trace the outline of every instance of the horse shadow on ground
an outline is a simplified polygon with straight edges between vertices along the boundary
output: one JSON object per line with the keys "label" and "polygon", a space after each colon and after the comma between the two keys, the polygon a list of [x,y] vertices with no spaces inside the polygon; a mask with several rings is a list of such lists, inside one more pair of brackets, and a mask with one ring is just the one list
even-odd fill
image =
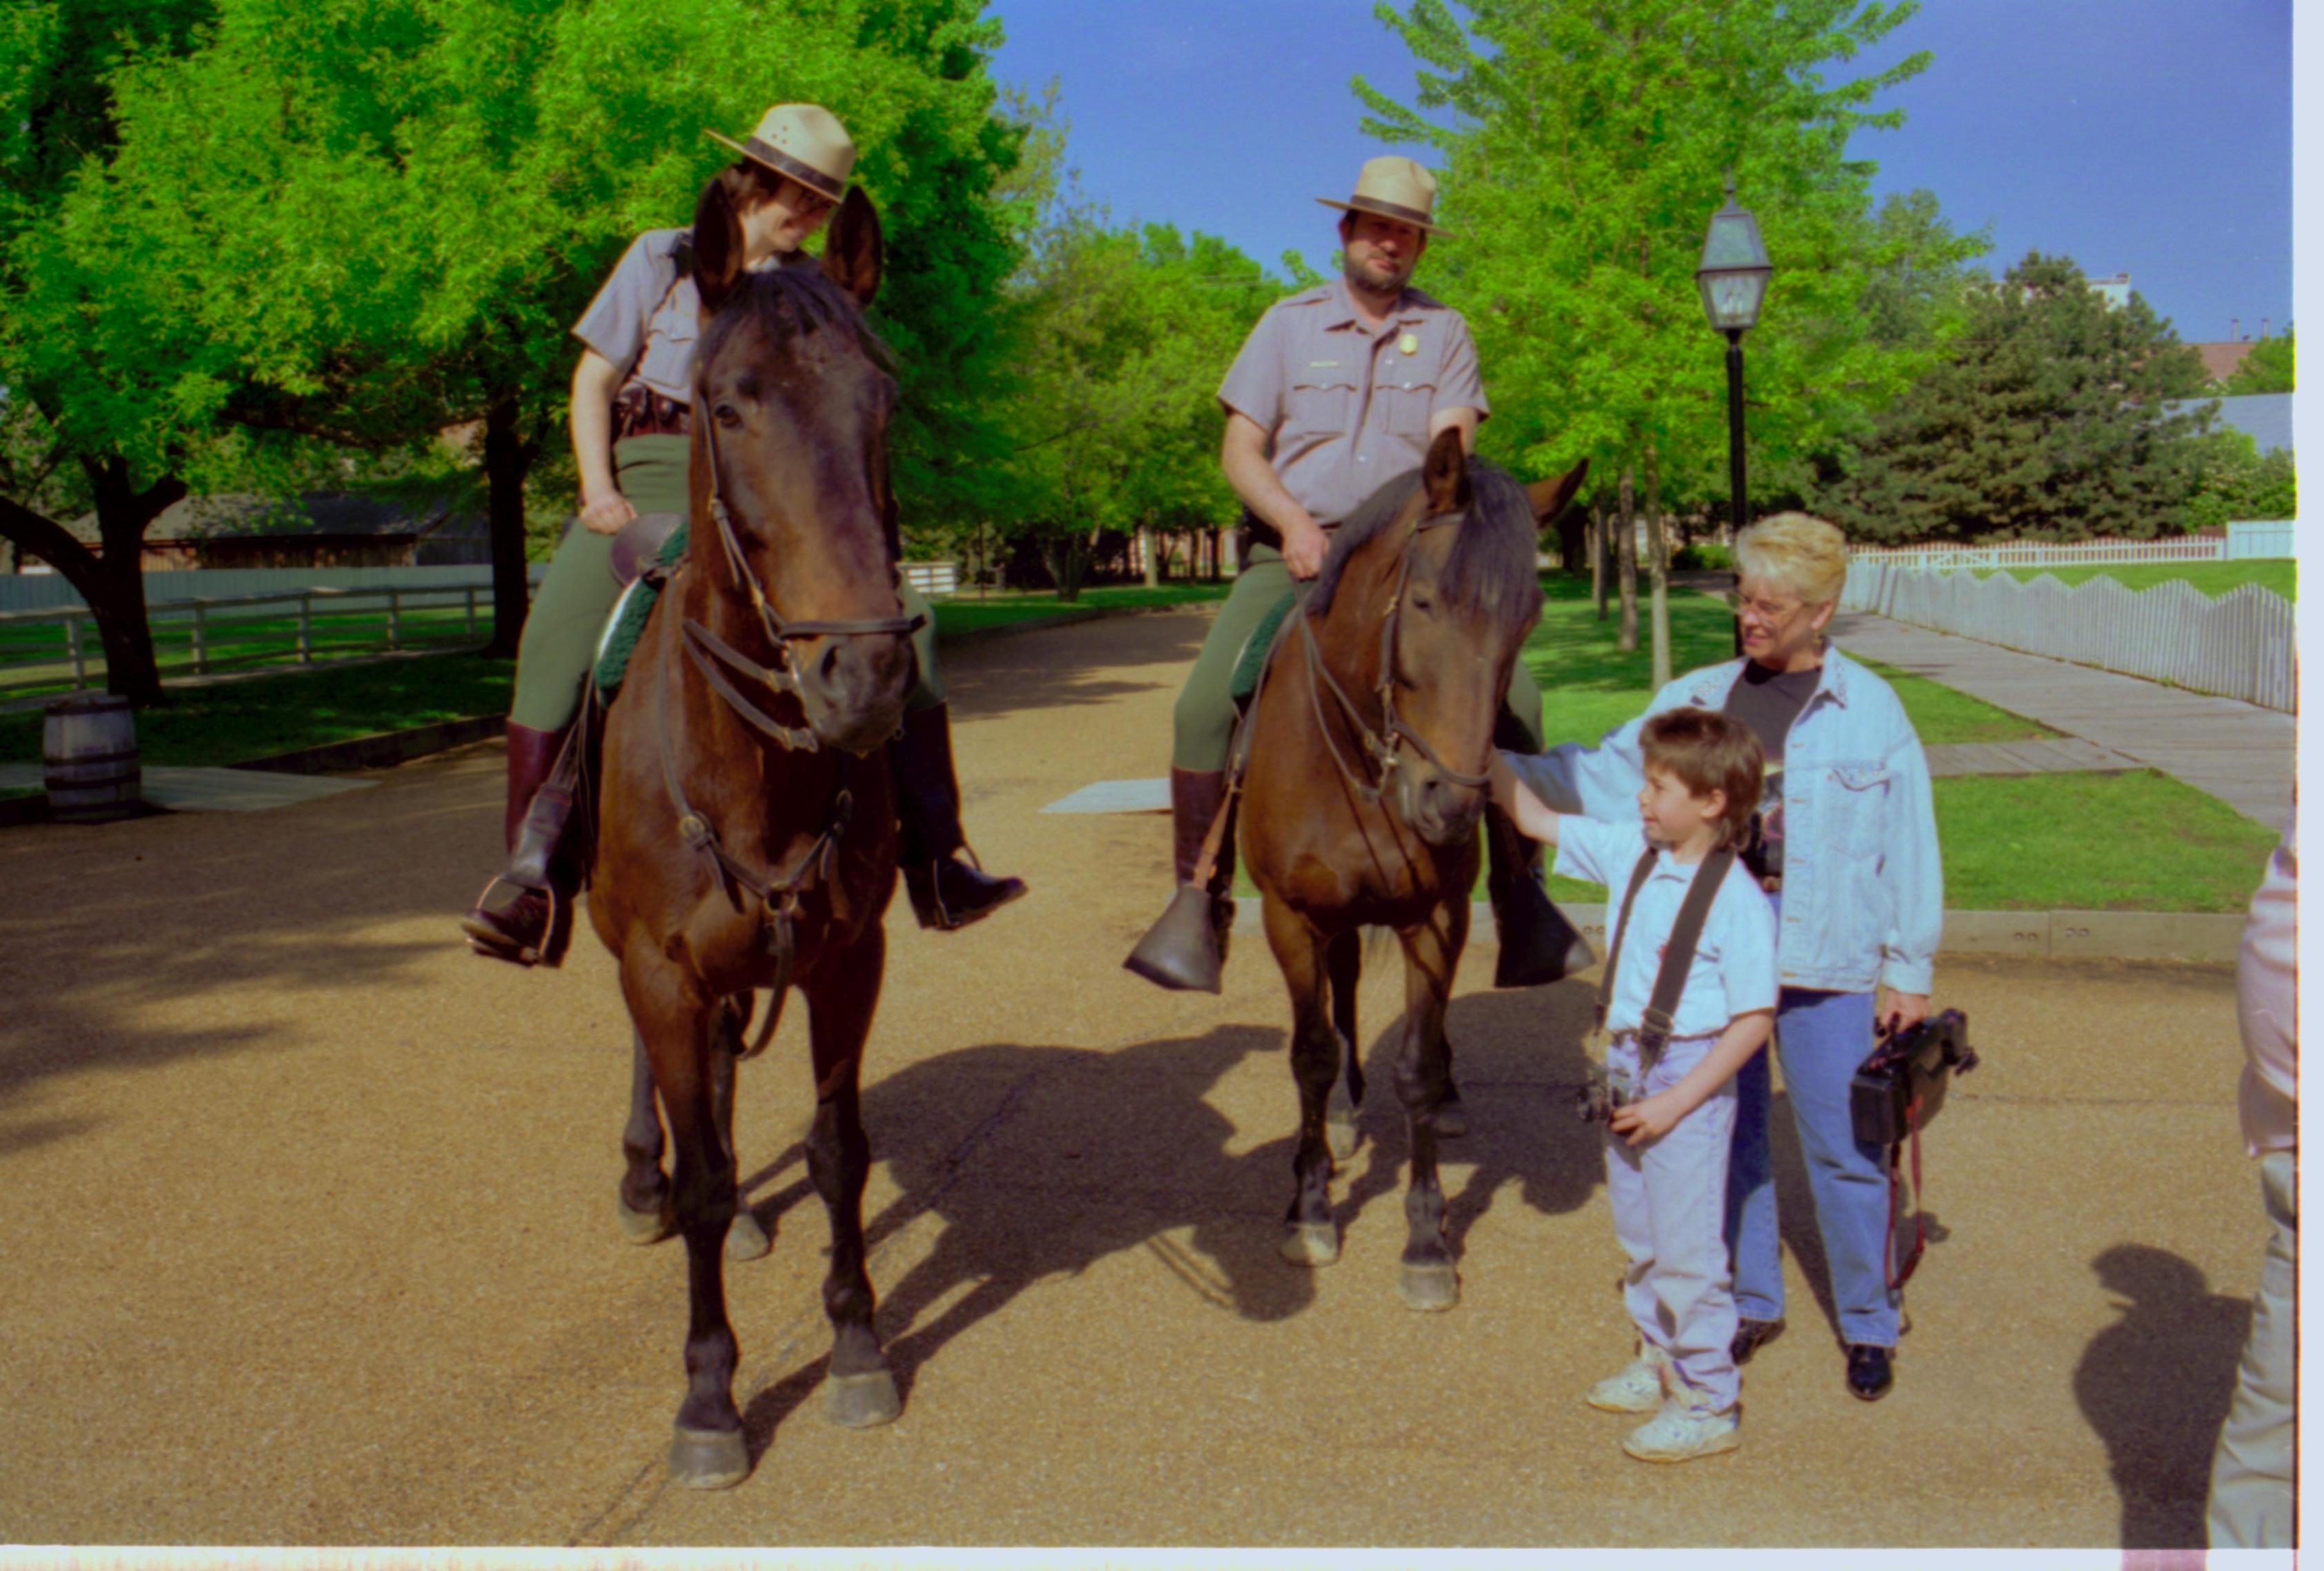
{"label": "horse shadow on ground", "polygon": [[[1099,625],[1069,627],[1056,637],[1010,637],[946,651],[943,660],[947,697],[957,718],[989,718],[1025,712],[1101,705],[1172,684],[1181,679],[1176,669],[1194,657],[1210,625],[1210,619],[1194,612],[1175,612],[1111,617]],[[1149,681],[1093,676],[1094,669],[1118,670],[1148,665],[1169,668]]]}
{"label": "horse shadow on ground", "polygon": [[[1315,1274],[1279,1257],[1280,1219],[1292,1194],[1296,1104],[1281,1029],[1231,1025],[1107,1051],[995,1043],[923,1060],[866,1088],[863,1114],[876,1158],[902,1193],[865,1224],[873,1252],[924,1215],[942,1221],[932,1245],[881,1293],[877,1317],[891,1365],[907,1401],[916,1372],[952,1341],[1044,1280],[1076,1276],[1120,1252],[1142,1249],[1202,1301],[1249,1321],[1284,1322],[1314,1302]],[[1546,1050],[1560,1086],[1502,1081],[1499,1050],[1483,1048],[1537,1006],[1508,993],[1462,1001],[1454,1026],[1480,1042],[1464,1092],[1473,1132],[1446,1149],[1446,1165],[1474,1164],[1449,1201],[1448,1225],[1457,1246],[1507,1186],[1545,1212],[1581,1206],[1603,1174],[1595,1132],[1571,1115],[1571,1089],[1581,1082],[1578,1031]],[[1394,1019],[1372,1044],[1366,1071],[1374,1077],[1360,1118],[1367,1143],[1342,1170],[1333,1214],[1344,1234],[1360,1225],[1400,1230],[1407,1140],[1393,1091]],[[1255,1053],[1272,1058],[1282,1077],[1281,1122],[1256,1145],[1207,1099],[1213,1087]],[[743,1180],[743,1201],[772,1236],[803,1206],[811,1237],[820,1211],[796,1144]],[[820,1354],[751,1396],[744,1420],[755,1454],[824,1380],[827,1357]],[[981,1098],[992,1107],[964,1138],[959,1108]]]}
{"label": "horse shadow on ground", "polygon": [[2090,1263],[2103,1289],[2116,1298],[2121,1317],[2092,1338],[2073,1372],[2074,1393],[2087,1421],[2107,1446],[2111,1477],[2121,1499],[2120,1543],[2126,1549],[2200,1548],[2207,1544],[2206,1504],[2215,1445],[2229,1405],[2251,1318],[2250,1300],[2211,1293],[2202,1271],[2187,1261],[2157,1247],[2124,1243],[2107,1249]]}

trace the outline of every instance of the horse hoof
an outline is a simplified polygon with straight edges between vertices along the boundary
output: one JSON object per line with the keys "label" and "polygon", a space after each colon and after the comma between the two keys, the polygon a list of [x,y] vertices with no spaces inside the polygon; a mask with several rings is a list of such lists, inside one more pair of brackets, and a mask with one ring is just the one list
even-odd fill
{"label": "horse hoof", "polygon": [[1398,1287],[1399,1295],[1406,1307],[1416,1311],[1432,1312],[1450,1309],[1459,1302],[1459,1285],[1456,1272],[1450,1264],[1406,1265],[1402,1269]]}
{"label": "horse hoof", "polygon": [[900,1399],[891,1372],[884,1368],[863,1373],[830,1376],[826,1411],[829,1420],[839,1427],[856,1428],[873,1427],[894,1420],[901,1412]]}
{"label": "horse hoof", "polygon": [[1340,1255],[1340,1244],[1334,1224],[1328,1223],[1299,1224],[1287,1227],[1280,1244],[1281,1256],[1289,1263],[1305,1267],[1319,1267],[1335,1263]]}
{"label": "horse hoof", "polygon": [[674,1210],[667,1199],[658,1210],[641,1211],[632,1208],[624,1198],[618,1202],[618,1217],[623,1238],[632,1244],[654,1244],[675,1232]]}
{"label": "horse hoof", "polygon": [[721,1431],[700,1430],[677,1426],[669,1455],[669,1470],[672,1482],[685,1488],[707,1490],[731,1487],[748,1476],[751,1468],[742,1430]]}
{"label": "horse hoof", "polygon": [[742,1261],[759,1259],[769,1253],[771,1248],[771,1240],[763,1227],[751,1212],[740,1209],[731,1221],[724,1243],[724,1256],[728,1261]]}
{"label": "horse hoof", "polygon": [[1438,1105],[1433,1115],[1433,1126],[1440,1138],[1459,1138],[1469,1133],[1469,1123],[1464,1104],[1452,1094]]}

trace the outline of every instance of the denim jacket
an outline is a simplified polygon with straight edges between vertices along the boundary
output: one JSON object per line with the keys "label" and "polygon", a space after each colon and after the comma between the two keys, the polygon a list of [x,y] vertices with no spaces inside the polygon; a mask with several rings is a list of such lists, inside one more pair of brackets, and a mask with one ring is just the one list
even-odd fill
{"label": "denim jacket", "polygon": [[[1786,734],[1783,807],[1786,827],[1778,948],[1781,984],[1789,987],[1868,993],[1877,984],[1905,993],[1928,994],[1942,923],[1942,880],[1928,768],[1921,744],[1892,688],[1873,672],[1828,644],[1817,688]],[[1638,736],[1647,716],[1682,706],[1720,711],[1746,662],[1738,659],[1694,671],[1664,687],[1644,715],[1605,736],[1595,750],[1567,743],[1539,755],[1507,754],[1514,772],[1551,809],[1600,818],[1633,818],[1644,776]]]}

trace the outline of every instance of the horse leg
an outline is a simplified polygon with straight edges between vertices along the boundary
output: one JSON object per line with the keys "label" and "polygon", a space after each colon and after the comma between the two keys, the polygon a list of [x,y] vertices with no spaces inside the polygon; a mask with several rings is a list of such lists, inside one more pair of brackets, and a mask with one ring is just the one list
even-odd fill
{"label": "horse leg", "polygon": [[1334,1079],[1326,1107],[1326,1132],[1330,1153],[1335,1162],[1345,1162],[1352,1157],[1359,1139],[1355,1115],[1365,1093],[1358,1032],[1357,992],[1361,968],[1361,930],[1351,930],[1332,939],[1326,950],[1332,1021],[1344,1045],[1344,1071]]}
{"label": "horse leg", "polygon": [[723,1282],[724,1243],[735,1206],[737,1173],[719,1126],[715,1086],[719,1056],[729,1056],[720,1030],[721,1006],[657,955],[639,964],[624,964],[624,991],[646,1049],[673,1146],[676,1221],[687,1245],[691,1313],[685,1352],[689,1390],[677,1414],[668,1464],[673,1482],[688,1488],[721,1488],[740,1482],[751,1470],[742,1420],[731,1393],[739,1349],[727,1316]]}
{"label": "horse leg", "polygon": [[1446,1001],[1457,957],[1465,938],[1468,910],[1465,897],[1441,905],[1429,922],[1400,934],[1406,958],[1406,1006],[1396,1073],[1397,1088],[1410,1131],[1412,1168],[1406,1203],[1408,1233],[1398,1290],[1407,1307],[1422,1310],[1447,1310],[1459,1301],[1459,1281],[1444,1226],[1445,1203],[1438,1178],[1436,1113],[1444,1097],[1449,1064],[1443,1029]]}
{"label": "horse leg", "polygon": [[643,1038],[633,1028],[633,1070],[629,1114],[622,1141],[627,1168],[620,1187],[618,1216],[623,1237],[634,1243],[653,1243],[669,1235],[676,1224],[669,1187],[660,1166],[664,1147],[662,1125],[657,1107],[652,1069]]}
{"label": "horse leg", "polygon": [[1286,1216],[1286,1231],[1279,1247],[1286,1260],[1296,1265],[1319,1266],[1337,1261],[1340,1245],[1331,1210],[1330,1186],[1333,1166],[1325,1125],[1327,1102],[1342,1071],[1342,1044],[1327,1017],[1325,944],[1288,905],[1268,896],[1263,905],[1266,931],[1289,991],[1294,1019],[1290,1046],[1292,1069],[1299,1091],[1301,1112],[1294,1160],[1295,1194]]}
{"label": "horse leg", "polygon": [[[740,1172],[733,1136],[733,1119],[737,1068],[742,1051],[749,993],[721,1007],[719,1014],[718,1051],[712,1056],[713,1089],[720,1135],[729,1162]],[[760,1259],[771,1250],[771,1240],[751,1210],[738,1204],[725,1237],[724,1251],[727,1260],[740,1261]]]}
{"label": "horse leg", "polygon": [[807,999],[818,1103],[806,1148],[808,1173],[828,1212],[831,1260],[822,1295],[835,1336],[829,1364],[826,1416],[840,1426],[858,1428],[884,1423],[899,1416],[901,1400],[874,1327],[875,1296],[866,1268],[862,1203],[870,1165],[869,1143],[860,1118],[860,1067],[884,971],[885,930],[874,925],[851,950],[825,956],[802,990]]}

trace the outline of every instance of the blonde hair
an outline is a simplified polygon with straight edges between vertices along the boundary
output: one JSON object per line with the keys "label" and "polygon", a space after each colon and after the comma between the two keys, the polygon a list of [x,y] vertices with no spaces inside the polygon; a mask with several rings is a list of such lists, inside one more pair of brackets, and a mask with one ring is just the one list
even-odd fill
{"label": "blonde hair", "polygon": [[1835,525],[1808,513],[1793,511],[1771,515],[1746,528],[1737,538],[1733,554],[1740,574],[1775,578],[1799,593],[1803,602],[1812,606],[1836,602],[1843,590],[1848,565],[1847,540]]}

